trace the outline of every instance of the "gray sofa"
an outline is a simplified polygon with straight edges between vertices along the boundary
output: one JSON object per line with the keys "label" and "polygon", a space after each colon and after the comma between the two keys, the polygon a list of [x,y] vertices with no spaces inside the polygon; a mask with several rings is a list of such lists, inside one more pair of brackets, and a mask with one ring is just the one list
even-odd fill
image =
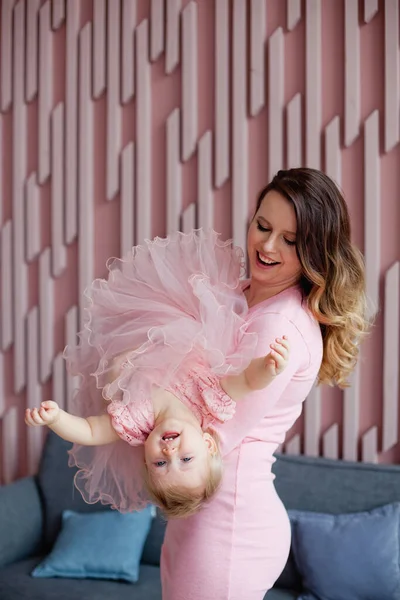
{"label": "gray sofa", "polygon": [[[134,584],[103,580],[35,579],[30,576],[32,569],[51,548],[59,531],[62,511],[66,509],[85,512],[110,509],[97,505],[87,506],[73,487],[72,482],[74,471],[67,466],[66,453],[69,445],[50,432],[47,439],[38,476],[34,478],[26,478],[0,488],[0,599],[6,600],[162,600],[159,573],[159,559],[165,524],[161,518],[155,518],[145,545],[141,563],[139,583]],[[276,485],[279,494],[287,508],[335,514],[367,510],[388,503],[400,500],[400,466],[378,466],[282,455],[278,457],[274,470],[277,476]],[[290,556],[288,564],[273,590],[267,594],[265,600],[294,600],[302,593],[301,581],[293,560]]]}

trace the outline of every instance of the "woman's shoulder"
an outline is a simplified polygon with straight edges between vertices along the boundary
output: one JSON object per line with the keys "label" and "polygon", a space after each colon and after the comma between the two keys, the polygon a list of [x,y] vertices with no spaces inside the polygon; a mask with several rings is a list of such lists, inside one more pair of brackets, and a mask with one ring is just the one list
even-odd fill
{"label": "woman's shoulder", "polygon": [[269,298],[265,301],[261,302],[250,309],[250,315],[253,314],[259,316],[270,314],[280,315],[283,318],[295,322],[303,322],[318,325],[308,308],[305,300],[299,287],[293,286]]}
{"label": "woman's shoulder", "polygon": [[302,340],[309,350],[312,346],[318,353],[322,352],[322,336],[319,324],[309,310],[301,291],[298,287],[291,287],[261,303],[249,311],[249,320],[256,329],[270,329],[273,322],[275,330],[277,328],[288,327],[292,332],[296,331],[300,340]]}

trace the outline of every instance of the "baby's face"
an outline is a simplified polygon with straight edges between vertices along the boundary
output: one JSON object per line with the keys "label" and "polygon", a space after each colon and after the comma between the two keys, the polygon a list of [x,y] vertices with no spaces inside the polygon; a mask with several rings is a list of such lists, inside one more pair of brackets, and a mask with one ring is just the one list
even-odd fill
{"label": "baby's face", "polygon": [[209,434],[203,432],[189,423],[175,419],[168,419],[154,429],[147,438],[144,447],[146,464],[150,477],[162,487],[166,485],[171,486],[183,487],[195,490],[204,486],[209,472],[209,458],[215,451],[215,442]]}

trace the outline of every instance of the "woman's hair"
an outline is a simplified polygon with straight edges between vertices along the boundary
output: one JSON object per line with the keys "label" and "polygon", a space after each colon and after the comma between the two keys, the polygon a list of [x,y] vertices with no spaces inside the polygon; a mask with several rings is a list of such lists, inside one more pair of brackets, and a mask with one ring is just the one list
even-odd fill
{"label": "woman's hair", "polygon": [[294,208],[297,221],[296,250],[302,269],[300,285],[310,311],[319,323],[322,331],[324,352],[319,375],[319,382],[346,387],[348,377],[356,365],[361,338],[366,334],[369,326],[366,316],[366,306],[364,261],[361,253],[351,242],[351,234],[349,214],[344,198],[335,183],[326,175],[320,171],[308,168],[298,168],[287,170],[280,170],[269,184],[258,195],[256,213],[268,192],[274,190],[291,202]]}
{"label": "woman's hair", "polygon": [[219,487],[222,479],[223,464],[219,444],[219,440],[216,432],[208,429],[208,433],[212,436],[216,443],[217,447],[217,452],[209,457],[209,469],[207,477],[203,487],[199,490],[195,490],[179,486],[162,486],[151,477],[145,464],[144,470],[144,481],[146,489],[150,498],[161,510],[166,518],[185,518],[197,513],[205,502],[211,499]]}

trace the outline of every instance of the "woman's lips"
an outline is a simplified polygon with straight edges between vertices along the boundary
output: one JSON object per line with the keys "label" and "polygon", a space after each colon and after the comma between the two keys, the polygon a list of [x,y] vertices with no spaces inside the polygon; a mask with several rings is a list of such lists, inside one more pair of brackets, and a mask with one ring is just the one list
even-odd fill
{"label": "woman's lips", "polygon": [[264,262],[264,261],[261,257],[260,253],[257,251],[256,255],[257,257],[257,264],[263,268],[265,268],[267,269],[277,265],[277,264],[281,264],[280,263],[276,261],[269,263]]}

